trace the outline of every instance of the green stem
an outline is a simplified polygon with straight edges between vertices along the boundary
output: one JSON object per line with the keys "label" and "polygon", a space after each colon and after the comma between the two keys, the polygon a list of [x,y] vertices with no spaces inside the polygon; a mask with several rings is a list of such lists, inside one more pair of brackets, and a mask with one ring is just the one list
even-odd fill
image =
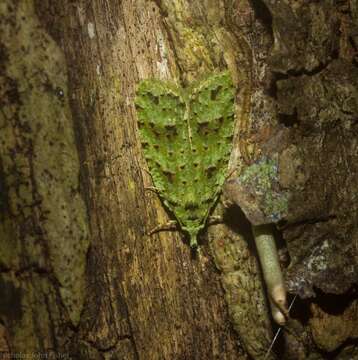
{"label": "green stem", "polygon": [[285,318],[288,313],[286,306],[286,293],[284,281],[279,262],[279,259],[274,237],[271,229],[271,225],[264,225],[254,226],[253,224],[252,229],[261,265],[263,275],[266,285],[271,307],[272,315],[275,321],[281,325],[285,322]]}

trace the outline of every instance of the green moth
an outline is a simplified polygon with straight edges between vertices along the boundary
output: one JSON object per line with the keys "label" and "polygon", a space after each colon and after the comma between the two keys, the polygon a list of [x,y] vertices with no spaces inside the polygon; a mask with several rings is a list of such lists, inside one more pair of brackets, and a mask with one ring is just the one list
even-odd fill
{"label": "green moth", "polygon": [[137,91],[135,103],[137,108],[139,132],[143,150],[155,188],[164,204],[175,216],[182,230],[189,235],[191,247],[197,247],[197,236],[200,230],[204,228],[211,210],[219,195],[227,174],[228,163],[231,151],[234,128],[235,106],[235,89],[228,71],[213,74],[202,81],[196,83],[185,89],[179,87],[172,83],[158,80],[145,80],[140,83]]}

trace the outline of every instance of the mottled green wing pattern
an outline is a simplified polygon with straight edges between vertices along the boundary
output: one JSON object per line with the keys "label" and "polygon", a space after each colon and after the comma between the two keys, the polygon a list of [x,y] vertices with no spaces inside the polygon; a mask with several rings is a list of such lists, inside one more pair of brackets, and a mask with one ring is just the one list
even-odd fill
{"label": "mottled green wing pattern", "polygon": [[185,90],[180,89],[169,83],[165,83],[158,80],[146,80],[141,82],[137,92],[136,103],[139,121],[140,135],[144,153],[155,186],[164,203],[175,215],[182,229],[190,235],[190,246],[197,246],[197,234],[205,225],[208,215],[218,196],[225,179],[231,148],[234,125],[234,102],[235,90],[228,72],[223,72],[209,77]]}
{"label": "mottled green wing pattern", "polygon": [[140,83],[137,93],[136,104],[138,116],[138,124],[142,146],[144,153],[154,184],[166,206],[176,215],[175,209],[179,204],[177,193],[183,185],[178,178],[182,178],[182,173],[184,169],[182,162],[188,155],[188,149],[186,145],[187,137],[187,125],[184,120],[185,115],[187,112],[185,94],[181,90],[176,88],[174,85],[157,80],[145,80]]}
{"label": "mottled green wing pattern", "polygon": [[[235,108],[234,104],[235,96],[235,90],[228,72],[215,74],[192,87],[189,97],[191,141],[192,145],[192,161],[194,182],[190,191],[195,195],[198,208],[197,213],[198,217],[205,220],[201,224],[205,225],[205,221],[221,190],[227,174],[228,163],[231,151],[234,128],[234,122]],[[185,215],[189,224],[190,223],[189,214]]]}

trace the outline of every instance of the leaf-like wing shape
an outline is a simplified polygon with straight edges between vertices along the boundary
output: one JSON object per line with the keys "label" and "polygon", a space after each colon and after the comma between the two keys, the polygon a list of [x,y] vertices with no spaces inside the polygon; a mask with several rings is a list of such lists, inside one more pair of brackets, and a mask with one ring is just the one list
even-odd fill
{"label": "leaf-like wing shape", "polygon": [[189,104],[190,112],[189,121],[192,149],[191,163],[193,164],[193,181],[191,185],[191,191],[195,194],[200,210],[197,215],[205,222],[209,214],[210,210],[216,201],[225,180],[227,173],[228,163],[232,147],[232,142],[234,130],[235,105],[235,90],[230,76],[228,72],[214,74],[203,81],[193,86],[189,98]]}
{"label": "leaf-like wing shape", "polygon": [[179,185],[179,181],[183,178],[181,166],[182,160],[187,158],[188,154],[187,142],[188,136],[188,129],[187,124],[184,119],[187,112],[187,104],[184,93],[174,85],[168,82],[164,82],[157,80],[145,80],[140,83],[135,101],[138,117],[138,124],[142,146],[144,153],[154,184],[166,206],[175,213],[175,208],[178,199],[177,194],[179,188],[186,184]]}
{"label": "leaf-like wing shape", "polygon": [[203,81],[189,88],[190,94],[170,83],[157,80],[145,80],[140,83],[137,93],[136,102],[140,135],[144,153],[154,183],[164,203],[175,215],[183,230],[189,233],[192,247],[197,245],[196,235],[204,226],[210,210],[216,200],[225,178],[231,147],[234,124],[234,99],[235,91],[229,73],[225,72],[210,76]]}

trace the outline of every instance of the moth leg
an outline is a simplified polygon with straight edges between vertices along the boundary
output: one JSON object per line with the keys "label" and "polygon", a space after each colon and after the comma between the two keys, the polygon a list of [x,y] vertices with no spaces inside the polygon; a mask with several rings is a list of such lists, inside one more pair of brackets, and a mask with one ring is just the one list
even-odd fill
{"label": "moth leg", "polygon": [[155,233],[162,231],[168,231],[177,230],[179,229],[178,224],[178,222],[174,220],[171,220],[164,224],[161,224],[157,226],[150,231],[148,233],[149,236],[153,235]]}

